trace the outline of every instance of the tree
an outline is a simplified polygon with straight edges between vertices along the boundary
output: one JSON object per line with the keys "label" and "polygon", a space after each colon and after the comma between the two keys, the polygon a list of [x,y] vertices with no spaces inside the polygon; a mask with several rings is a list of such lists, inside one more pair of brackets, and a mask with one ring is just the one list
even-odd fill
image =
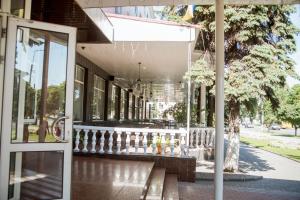
{"label": "tree", "polygon": [[300,84],[293,86],[286,96],[284,96],[280,107],[278,110],[278,115],[281,120],[288,122],[292,124],[295,130],[295,136],[297,136],[297,130],[300,126]]}
{"label": "tree", "polygon": [[[257,106],[258,99],[262,97],[270,102],[273,108],[278,107],[279,101],[275,93],[276,88],[285,86],[286,77],[289,75],[299,79],[294,70],[294,62],[288,55],[296,50],[295,41],[295,35],[300,31],[290,22],[289,15],[295,11],[294,6],[282,5],[274,5],[270,6],[256,5],[250,5],[246,6],[226,6],[224,14],[225,16],[225,67],[225,96],[228,109],[229,132],[227,149],[224,170],[233,172],[238,170],[239,152],[240,114],[240,106],[243,105],[249,110]],[[199,24],[202,29],[198,38],[196,48],[204,52],[209,51],[212,55],[215,51],[215,10],[214,6],[195,6],[194,16],[190,22],[194,24]],[[207,70],[214,70],[212,67]],[[178,15],[183,12],[177,12]]]}

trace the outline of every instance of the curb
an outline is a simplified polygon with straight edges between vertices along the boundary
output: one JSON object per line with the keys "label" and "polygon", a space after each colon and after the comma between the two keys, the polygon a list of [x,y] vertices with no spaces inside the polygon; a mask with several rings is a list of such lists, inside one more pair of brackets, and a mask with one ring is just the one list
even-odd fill
{"label": "curb", "polygon": [[[224,175],[223,180],[226,181],[240,181],[244,182],[247,181],[252,181],[259,180],[263,179],[263,176],[250,175],[238,173],[230,173],[224,172]],[[196,180],[214,180],[214,173],[206,172],[196,172]]]}

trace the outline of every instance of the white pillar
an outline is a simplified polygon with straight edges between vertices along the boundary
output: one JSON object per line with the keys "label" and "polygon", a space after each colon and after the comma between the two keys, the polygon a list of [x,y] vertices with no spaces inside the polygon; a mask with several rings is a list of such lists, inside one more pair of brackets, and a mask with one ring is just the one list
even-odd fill
{"label": "white pillar", "polygon": [[[187,102],[188,100],[187,105],[187,134],[186,139],[187,153],[189,152],[189,141],[190,125],[190,115],[191,111],[190,110],[191,94],[191,79],[189,75],[188,82],[188,92],[187,96],[188,94]],[[191,69],[191,42],[189,42],[188,47],[188,72],[190,75]]]}
{"label": "white pillar", "polygon": [[200,120],[201,126],[207,127],[206,126],[206,86],[205,84],[201,84],[200,93],[200,111],[201,109],[200,116]]}
{"label": "white pillar", "polygon": [[215,173],[214,186],[215,184],[214,191],[214,200],[223,200],[223,173],[224,151],[224,0],[215,0],[216,8],[215,14],[216,24],[216,29],[215,33],[216,37],[216,85],[216,130],[215,151]]}

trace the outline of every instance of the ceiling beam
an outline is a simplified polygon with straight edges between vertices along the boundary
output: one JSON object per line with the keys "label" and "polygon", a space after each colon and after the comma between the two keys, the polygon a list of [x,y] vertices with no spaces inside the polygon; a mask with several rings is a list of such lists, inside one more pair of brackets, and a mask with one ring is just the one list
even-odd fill
{"label": "ceiling beam", "polygon": [[[91,8],[112,7],[134,6],[154,6],[175,5],[213,5],[215,2],[215,0],[76,0],[82,8]],[[258,4],[262,5],[289,4],[300,4],[300,0],[224,0],[225,4],[230,5],[245,5]]]}

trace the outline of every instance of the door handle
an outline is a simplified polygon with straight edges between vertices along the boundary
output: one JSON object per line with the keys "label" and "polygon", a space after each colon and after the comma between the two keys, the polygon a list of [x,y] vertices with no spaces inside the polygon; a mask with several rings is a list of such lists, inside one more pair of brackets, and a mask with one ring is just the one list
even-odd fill
{"label": "door handle", "polygon": [[53,136],[57,141],[62,142],[68,142],[68,140],[66,140],[62,139],[55,134],[55,130],[54,130],[59,121],[63,120],[64,119],[69,119],[69,117],[67,116],[61,116],[63,117],[58,117],[58,118],[54,120],[51,126],[51,132]]}

